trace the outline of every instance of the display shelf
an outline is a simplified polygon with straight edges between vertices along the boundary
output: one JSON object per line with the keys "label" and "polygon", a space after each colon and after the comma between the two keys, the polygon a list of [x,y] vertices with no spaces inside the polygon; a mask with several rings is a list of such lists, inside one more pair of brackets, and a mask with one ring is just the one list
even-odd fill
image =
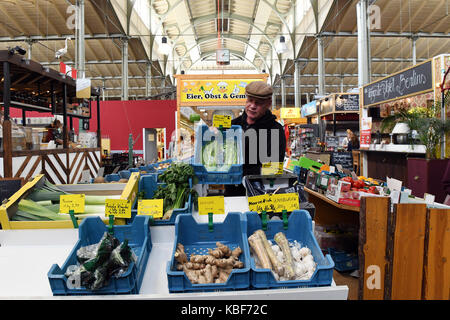
{"label": "display shelf", "polygon": [[0,299],[54,299],[58,300],[73,299],[81,300],[102,299],[149,299],[153,300],[162,299],[195,299],[244,300],[248,299],[259,300],[287,299],[298,300],[323,300],[327,299],[336,300],[346,300],[348,295],[348,286],[337,286],[333,280],[331,286],[311,288],[303,288],[209,292],[170,294],[168,290],[166,271],[167,262],[172,254],[175,236],[174,226],[153,226],[150,228],[153,245],[139,295],[101,296],[81,296],[53,297],[47,275],[52,264],[56,263],[60,264],[64,262],[78,238],[78,230],[74,229],[24,230],[0,230],[0,264],[2,268],[0,275]]}
{"label": "display shelf", "polygon": [[[89,119],[92,117],[90,116],[85,116],[78,114],[71,113],[67,113],[68,118],[69,117],[83,119]],[[55,113],[55,115],[64,115],[61,113]]]}
{"label": "display shelf", "polygon": [[311,194],[320,199],[330,204],[331,204],[340,209],[353,211],[359,213],[360,209],[359,207],[351,206],[346,205],[337,203],[334,201],[319,193],[308,188],[304,187],[304,190],[310,194]]}
{"label": "display shelf", "polygon": [[390,152],[409,153],[424,154],[426,153],[426,149],[424,145],[417,145],[411,146],[413,145],[388,144],[380,145],[382,144],[377,144],[375,145],[371,144],[369,148],[370,149],[361,149],[361,151],[373,151]]}

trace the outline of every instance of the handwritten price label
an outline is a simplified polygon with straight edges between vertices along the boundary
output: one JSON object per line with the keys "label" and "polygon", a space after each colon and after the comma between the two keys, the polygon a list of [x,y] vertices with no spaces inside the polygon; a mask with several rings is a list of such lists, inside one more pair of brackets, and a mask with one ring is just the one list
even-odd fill
{"label": "handwritten price label", "polygon": [[162,218],[163,216],[163,199],[152,199],[148,200],[142,200],[138,201],[138,215],[150,215],[154,217],[155,218]]}
{"label": "handwritten price label", "polygon": [[294,193],[289,193],[287,194],[268,194],[250,197],[248,198],[249,210],[259,213],[263,211],[270,212],[281,212],[285,210],[289,212],[299,209],[299,201],[298,194]]}
{"label": "handwritten price label", "polygon": [[73,209],[74,213],[84,213],[85,207],[85,195],[83,194],[74,194],[70,195],[61,195],[60,198],[60,213],[70,213],[68,212]]}
{"label": "handwritten price label", "polygon": [[276,212],[281,212],[284,210],[291,212],[294,210],[299,210],[299,201],[298,194],[296,193],[288,193],[284,194],[277,194],[271,195],[271,201],[274,207]]}
{"label": "handwritten price label", "polygon": [[219,214],[225,214],[224,203],[224,196],[211,196],[209,197],[199,197],[198,200],[199,211],[199,215],[208,215],[208,213]]}
{"label": "handwritten price label", "polygon": [[214,115],[213,118],[213,127],[217,127],[217,128],[221,126],[224,128],[229,128],[231,127],[231,123],[232,117],[227,115]]}
{"label": "handwritten price label", "polygon": [[269,194],[265,194],[263,195],[255,196],[251,197],[248,197],[249,210],[252,211],[256,211],[254,212],[260,213],[263,211],[269,212],[274,211],[274,208]]}
{"label": "handwritten price label", "polygon": [[130,200],[122,199],[106,199],[105,204],[105,216],[109,217],[108,216],[112,215],[118,218],[131,218],[131,202]]}

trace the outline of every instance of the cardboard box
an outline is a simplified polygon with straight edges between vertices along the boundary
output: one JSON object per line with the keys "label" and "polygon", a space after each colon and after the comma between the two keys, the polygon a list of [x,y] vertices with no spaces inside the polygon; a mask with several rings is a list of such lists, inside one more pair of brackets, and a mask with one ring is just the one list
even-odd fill
{"label": "cardboard box", "polygon": [[316,181],[317,179],[317,173],[311,170],[309,170],[307,175],[305,187],[311,190],[316,191],[317,191]]}

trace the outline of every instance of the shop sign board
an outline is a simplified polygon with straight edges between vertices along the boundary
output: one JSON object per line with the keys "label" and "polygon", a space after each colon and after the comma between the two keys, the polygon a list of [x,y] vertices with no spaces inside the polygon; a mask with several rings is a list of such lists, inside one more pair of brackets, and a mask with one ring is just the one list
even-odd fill
{"label": "shop sign board", "polygon": [[347,169],[351,171],[353,170],[353,161],[352,152],[332,152],[331,155],[331,159],[330,161],[331,165],[335,166],[339,164],[343,167],[341,168]]}
{"label": "shop sign board", "polygon": [[371,139],[371,135],[372,119],[371,117],[367,117],[365,118],[361,118],[361,122],[360,141],[360,149],[367,149],[370,147]]}
{"label": "shop sign board", "polygon": [[300,108],[281,108],[280,111],[280,118],[283,119],[297,119],[301,117],[300,112]]}
{"label": "shop sign board", "polygon": [[433,90],[432,64],[430,60],[413,67],[399,72],[380,80],[371,83],[363,87],[363,106],[369,106],[413,95]]}
{"label": "shop sign board", "polygon": [[337,96],[335,100],[335,112],[358,112],[359,110],[359,94],[342,94]]}
{"label": "shop sign board", "polygon": [[225,79],[179,79],[179,101],[183,104],[190,104],[192,103],[201,105],[210,103],[227,104],[244,104],[246,100],[245,88],[250,82],[262,80],[260,79]]}
{"label": "shop sign board", "polygon": [[314,100],[302,106],[301,114],[303,118],[304,117],[305,117],[313,115],[317,113],[317,101]]}

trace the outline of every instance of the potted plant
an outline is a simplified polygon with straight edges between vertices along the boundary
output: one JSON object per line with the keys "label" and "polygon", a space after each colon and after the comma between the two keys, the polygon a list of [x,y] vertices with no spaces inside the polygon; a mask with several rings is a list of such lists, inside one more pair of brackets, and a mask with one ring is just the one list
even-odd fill
{"label": "potted plant", "polygon": [[[425,146],[426,151],[425,158],[408,158],[408,166],[407,164],[408,176],[407,187],[412,190],[412,194],[419,197],[423,197],[425,192],[435,195],[435,200],[442,203],[446,195],[445,187],[441,180],[447,167],[448,159],[439,159],[438,152],[444,137],[450,133],[450,119],[441,119],[441,107],[443,102],[445,107],[448,107],[450,100],[450,91],[441,85],[442,96],[442,100],[437,100],[428,106],[422,106],[411,108],[401,108],[394,114],[383,119],[381,126],[381,131],[391,131],[394,126],[398,123],[405,123],[409,128],[408,138],[413,147],[418,143]],[[445,84],[445,76],[443,82]]]}

